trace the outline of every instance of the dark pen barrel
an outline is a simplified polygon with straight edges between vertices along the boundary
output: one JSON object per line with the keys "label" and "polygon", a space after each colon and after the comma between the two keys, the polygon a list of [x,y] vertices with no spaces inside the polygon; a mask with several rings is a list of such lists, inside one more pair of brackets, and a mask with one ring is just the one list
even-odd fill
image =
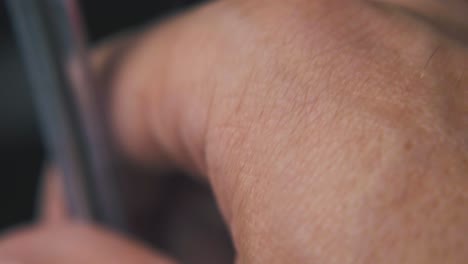
{"label": "dark pen barrel", "polygon": [[8,0],[7,2],[32,88],[44,137],[51,157],[64,173],[65,190],[70,212],[75,217],[94,220],[121,230],[125,229],[124,212],[113,165],[112,153],[104,122],[104,116],[94,79],[89,69],[86,53],[85,42],[81,28],[78,9],[74,0]]}

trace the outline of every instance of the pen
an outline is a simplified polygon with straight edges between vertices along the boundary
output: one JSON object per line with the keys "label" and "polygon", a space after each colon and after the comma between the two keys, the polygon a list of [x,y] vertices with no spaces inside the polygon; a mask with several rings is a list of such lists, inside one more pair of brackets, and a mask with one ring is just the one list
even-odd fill
{"label": "pen", "polygon": [[50,156],[63,173],[67,202],[71,215],[76,218],[95,221],[120,230],[126,230],[124,210],[114,167],[110,141],[106,134],[101,105],[95,81],[91,73],[87,58],[84,35],[81,27],[79,11],[75,0],[8,0],[7,2],[12,20],[33,92],[43,135]]}

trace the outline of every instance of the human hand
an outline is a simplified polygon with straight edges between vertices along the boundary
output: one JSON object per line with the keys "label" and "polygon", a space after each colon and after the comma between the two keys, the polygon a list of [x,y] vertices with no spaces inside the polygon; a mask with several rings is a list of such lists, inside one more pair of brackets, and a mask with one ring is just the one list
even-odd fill
{"label": "human hand", "polygon": [[[108,69],[106,62],[113,61],[109,82],[112,126],[122,149],[130,159],[147,168],[167,160],[207,180],[215,193],[220,208],[232,235],[239,263],[461,263],[468,258],[467,162],[468,96],[466,30],[460,16],[434,15],[430,9],[417,9],[420,5],[403,6],[411,1],[259,1],[214,2],[157,26],[130,40],[124,40],[125,51],[115,42],[102,46],[95,58],[101,69]],[[442,14],[467,7],[461,1],[454,1],[444,6],[459,5]],[[108,59],[119,53],[119,62]],[[53,252],[45,250],[41,254],[53,256]]]}

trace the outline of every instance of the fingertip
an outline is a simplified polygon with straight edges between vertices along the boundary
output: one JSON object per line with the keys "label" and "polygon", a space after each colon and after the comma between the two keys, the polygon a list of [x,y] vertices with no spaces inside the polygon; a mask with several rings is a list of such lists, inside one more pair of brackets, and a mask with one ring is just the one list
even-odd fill
{"label": "fingertip", "polygon": [[58,226],[49,226],[29,227],[16,229],[0,239],[0,264],[7,263],[108,263],[122,263],[173,264],[177,262],[164,254],[156,251],[138,242],[98,227],[80,223],[71,223]]}

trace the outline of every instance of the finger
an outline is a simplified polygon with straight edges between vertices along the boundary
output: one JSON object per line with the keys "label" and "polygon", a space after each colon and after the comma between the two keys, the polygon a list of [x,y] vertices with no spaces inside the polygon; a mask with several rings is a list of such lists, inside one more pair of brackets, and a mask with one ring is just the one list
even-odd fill
{"label": "finger", "polygon": [[[244,38],[233,33],[240,29],[231,6],[225,2],[215,2],[206,5],[163,23],[143,33],[101,45],[94,54],[94,62],[99,74],[105,77],[106,91],[104,97],[108,99],[109,121],[117,145],[129,159],[150,167],[176,166],[191,173],[210,177],[208,159],[207,130],[215,114],[221,116],[231,111],[223,107],[218,111],[214,111],[214,105],[219,103],[217,91],[225,81],[216,67],[233,58],[232,52],[238,49]],[[223,180],[213,188],[220,190],[231,189],[220,185],[227,185],[229,181]],[[223,212],[228,210],[227,202],[223,202],[224,198],[217,194]],[[229,78],[236,78],[236,70],[226,69],[223,74],[230,74]],[[227,192],[219,191],[220,195],[228,196]]]}
{"label": "finger", "polygon": [[48,167],[42,177],[43,182],[41,187],[39,200],[39,220],[41,224],[52,224],[52,225],[66,222],[69,218],[68,219],[67,209],[65,201],[65,195],[60,173],[55,167]]}
{"label": "finger", "polygon": [[169,258],[150,249],[144,245],[139,243],[98,228],[81,224],[66,224],[68,225],[53,226],[38,228],[32,228],[14,232],[0,240],[0,263],[36,263],[40,264],[45,263],[52,264],[65,263],[69,264],[80,263],[116,263],[169,264],[175,262]]}
{"label": "finger", "polygon": [[[146,164],[151,164],[172,161],[190,170],[195,170],[200,173],[204,173],[205,162],[203,158],[204,142],[204,133],[208,119],[208,110],[213,94],[213,88],[201,80],[213,69],[208,67],[212,62],[213,52],[218,44],[214,36],[220,31],[215,26],[226,7],[219,3],[213,3],[168,21],[140,35],[130,38],[124,37],[100,46],[94,54],[94,62],[98,69],[99,74],[103,76],[109,89],[106,96],[109,100],[111,126],[118,143],[131,158]],[[199,54],[202,47],[203,55]]]}

